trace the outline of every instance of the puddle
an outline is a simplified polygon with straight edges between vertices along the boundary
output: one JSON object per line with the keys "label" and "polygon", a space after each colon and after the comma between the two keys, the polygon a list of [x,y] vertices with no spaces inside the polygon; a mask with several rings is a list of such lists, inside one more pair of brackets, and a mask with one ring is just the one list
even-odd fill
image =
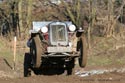
{"label": "puddle", "polygon": [[95,70],[85,71],[80,72],[82,71],[78,71],[74,74],[79,76],[81,77],[84,77],[89,76],[101,74],[115,72],[121,73],[125,72],[125,68],[118,69],[116,68],[114,68],[112,69],[107,70],[105,69]]}

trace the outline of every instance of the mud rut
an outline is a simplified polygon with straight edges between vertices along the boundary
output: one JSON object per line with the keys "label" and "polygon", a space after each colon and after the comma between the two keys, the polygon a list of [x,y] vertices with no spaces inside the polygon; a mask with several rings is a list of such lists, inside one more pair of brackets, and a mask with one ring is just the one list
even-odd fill
{"label": "mud rut", "polygon": [[45,76],[42,75],[38,76],[33,76],[26,78],[20,77],[22,78],[16,78],[4,77],[0,77],[0,83],[37,83],[35,82],[40,83],[98,83],[102,82],[107,83],[123,83],[125,82],[124,78],[125,80],[125,73],[111,72],[110,73],[106,73],[102,74],[94,75],[84,77],[80,77],[76,75],[69,76],[61,75]]}
{"label": "mud rut", "polygon": [[75,68],[75,70],[74,75],[68,76],[67,77],[65,71],[63,74],[59,75],[33,75],[30,77],[25,78],[21,75],[18,74],[18,71],[14,72],[12,70],[12,72],[1,70],[0,71],[0,83],[101,83],[99,82],[108,83],[124,83],[125,81],[125,65],[124,67],[120,67],[114,68],[116,67],[112,68],[114,67],[108,68],[93,68],[93,69],[88,67],[88,68],[83,69]]}
{"label": "mud rut", "polygon": [[74,75],[68,76],[66,76],[66,72],[63,72],[65,73],[59,75],[55,74],[51,75],[32,75],[31,77],[25,78],[23,76],[23,65],[24,64],[20,63],[16,71],[14,71],[10,68],[12,67],[7,66],[6,61],[5,62],[4,58],[0,58],[0,83],[125,83],[125,65],[121,65],[119,66],[115,64],[114,66],[110,65],[112,66],[104,67],[96,66],[92,67],[88,66],[84,69],[78,69],[80,68],[76,66],[74,70],[75,70]]}

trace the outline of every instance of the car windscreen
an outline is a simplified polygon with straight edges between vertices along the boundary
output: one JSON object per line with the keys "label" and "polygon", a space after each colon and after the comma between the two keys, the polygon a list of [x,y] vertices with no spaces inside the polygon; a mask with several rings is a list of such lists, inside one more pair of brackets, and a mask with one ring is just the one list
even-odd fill
{"label": "car windscreen", "polygon": [[64,25],[53,25],[51,26],[52,34],[52,41],[55,42],[60,41],[58,42],[65,41],[66,41],[66,37],[65,34],[66,36],[65,27]]}

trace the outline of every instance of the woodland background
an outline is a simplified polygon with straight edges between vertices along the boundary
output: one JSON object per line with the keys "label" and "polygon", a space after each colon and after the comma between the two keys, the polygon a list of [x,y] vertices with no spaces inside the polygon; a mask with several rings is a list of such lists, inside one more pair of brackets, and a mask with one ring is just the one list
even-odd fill
{"label": "woodland background", "polygon": [[[26,43],[29,37],[30,37],[29,30],[32,29],[32,22],[35,21],[72,21],[77,27],[78,28],[82,27],[85,31],[87,38],[89,49],[88,48],[87,68],[89,67],[95,69],[102,68],[100,67],[111,68],[124,68],[125,62],[125,0],[0,0],[0,66],[1,64],[0,70],[7,72],[11,73],[13,72],[13,68],[15,65],[16,69],[17,75],[22,76],[23,72],[23,64],[24,54],[29,51],[28,46],[27,48]],[[17,36],[16,49],[16,50],[15,54],[14,53],[14,36]],[[76,68],[79,68],[78,64],[76,64]],[[14,61],[14,55],[16,54],[15,59]],[[116,77],[117,74],[112,75]],[[118,76],[123,76],[120,74],[118,74]],[[13,63],[16,62],[16,64]]]}
{"label": "woodland background", "polygon": [[[28,51],[26,44],[26,42],[28,39],[29,35],[29,31],[32,27],[32,22],[35,21],[72,21],[77,27],[78,28],[82,27],[85,30],[88,41],[89,51],[89,58],[90,64],[93,64],[94,62],[98,64],[109,64],[113,59],[114,61],[114,55],[124,55],[125,41],[125,1],[123,0],[1,0],[0,3],[0,46],[1,48],[0,53],[2,57],[7,55],[13,55],[13,46],[14,36],[17,36],[17,55],[24,55],[25,52]],[[119,59],[116,58],[116,62],[124,63],[124,59],[123,57]],[[95,55],[99,55],[101,59],[97,60],[98,56],[96,58]],[[106,55],[111,55],[112,57],[110,58]],[[105,60],[103,62],[102,58],[103,59]],[[101,57],[104,56],[104,58]]]}
{"label": "woodland background", "polygon": [[12,39],[12,37],[16,35],[18,38],[19,39],[25,39],[25,37],[27,37],[29,33],[28,32],[32,27],[32,22],[35,21],[58,21],[56,20],[63,21],[72,21],[77,27],[78,28],[83,27],[86,32],[88,39],[89,47],[91,47],[90,44],[92,37],[92,36],[105,37],[114,37],[119,34],[122,38],[125,32],[125,1],[123,0],[1,0],[0,5],[0,29],[1,37],[4,37],[10,40]]}

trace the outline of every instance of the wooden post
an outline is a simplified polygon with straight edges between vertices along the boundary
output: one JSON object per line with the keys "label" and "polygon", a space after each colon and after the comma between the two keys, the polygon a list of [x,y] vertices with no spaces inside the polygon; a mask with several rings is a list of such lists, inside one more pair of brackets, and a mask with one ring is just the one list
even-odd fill
{"label": "wooden post", "polygon": [[15,70],[16,60],[16,45],[17,39],[15,35],[14,40],[14,50],[13,61],[14,63],[13,70]]}

